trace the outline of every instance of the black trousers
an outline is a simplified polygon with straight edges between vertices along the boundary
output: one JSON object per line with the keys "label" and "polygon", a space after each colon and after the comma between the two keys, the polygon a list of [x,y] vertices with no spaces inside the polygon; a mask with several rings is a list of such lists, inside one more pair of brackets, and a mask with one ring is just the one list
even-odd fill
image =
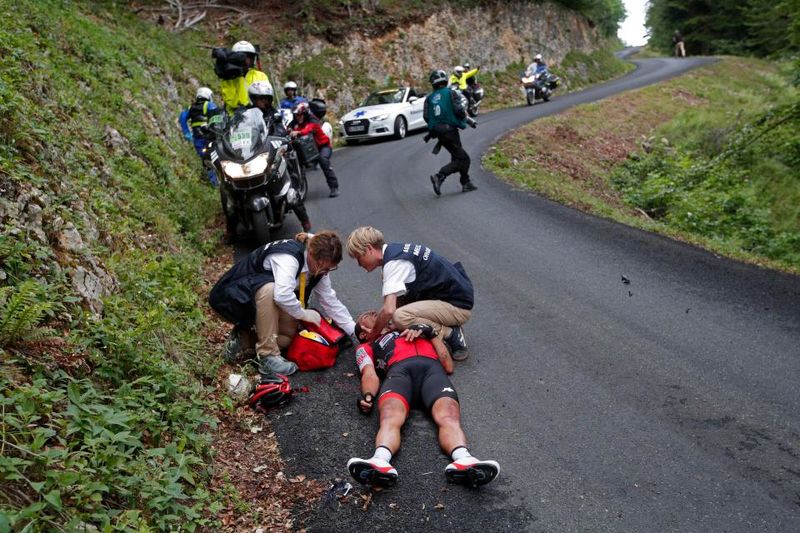
{"label": "black trousers", "polygon": [[330,189],[338,188],[338,180],[331,164],[332,149],[330,145],[327,145],[319,148],[319,163]]}
{"label": "black trousers", "polygon": [[451,161],[440,169],[438,173],[441,177],[446,177],[451,174],[459,172],[460,176],[460,183],[463,185],[469,181],[469,176],[470,158],[462,146],[458,129],[454,128],[438,134],[437,138],[441,145],[451,154]]}

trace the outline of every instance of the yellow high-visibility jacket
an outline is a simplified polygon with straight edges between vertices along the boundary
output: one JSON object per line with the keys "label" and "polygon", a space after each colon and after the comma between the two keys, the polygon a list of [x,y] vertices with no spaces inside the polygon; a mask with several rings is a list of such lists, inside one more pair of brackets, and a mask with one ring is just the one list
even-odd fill
{"label": "yellow high-visibility jacket", "polygon": [[460,78],[454,74],[450,76],[449,80],[449,84],[452,85],[457,83],[460,90],[465,90],[467,87],[467,79],[472,77],[476,75],[480,68],[476,68],[469,71],[464,72]]}
{"label": "yellow high-visibility jacket", "polygon": [[222,80],[220,93],[226,110],[229,114],[233,113],[235,109],[241,106],[250,106],[250,101],[247,90],[249,85],[257,81],[265,81],[269,83],[269,77],[263,72],[252,68],[242,77],[235,78],[231,80]]}

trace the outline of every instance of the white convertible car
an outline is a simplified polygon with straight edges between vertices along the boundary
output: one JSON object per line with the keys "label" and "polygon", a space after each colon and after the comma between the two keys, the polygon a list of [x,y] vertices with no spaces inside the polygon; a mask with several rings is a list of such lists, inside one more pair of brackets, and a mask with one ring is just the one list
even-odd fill
{"label": "white convertible car", "polygon": [[340,121],[342,139],[349,144],[361,140],[386,136],[392,136],[397,139],[401,139],[405,137],[408,131],[426,127],[423,116],[424,93],[419,93],[410,87],[400,87],[371,93],[358,108],[344,115]]}

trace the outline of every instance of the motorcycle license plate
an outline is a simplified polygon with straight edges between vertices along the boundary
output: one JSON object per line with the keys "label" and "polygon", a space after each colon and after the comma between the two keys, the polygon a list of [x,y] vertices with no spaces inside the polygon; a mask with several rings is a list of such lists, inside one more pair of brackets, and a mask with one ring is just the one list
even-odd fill
{"label": "motorcycle license plate", "polygon": [[350,132],[361,132],[365,130],[365,127],[362,125],[353,125],[348,128]]}
{"label": "motorcycle license plate", "polygon": [[250,132],[236,132],[231,135],[230,139],[231,147],[238,150],[240,149],[249,148],[252,142]]}

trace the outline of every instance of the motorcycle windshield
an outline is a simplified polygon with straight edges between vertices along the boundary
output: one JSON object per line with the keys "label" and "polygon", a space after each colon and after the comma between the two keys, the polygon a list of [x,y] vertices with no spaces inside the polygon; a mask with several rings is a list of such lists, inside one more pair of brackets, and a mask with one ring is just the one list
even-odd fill
{"label": "motorcycle windshield", "polygon": [[222,139],[224,150],[229,156],[241,161],[247,161],[257,154],[264,151],[267,139],[267,130],[262,113],[257,107],[240,112],[235,113],[231,119],[226,132]]}

